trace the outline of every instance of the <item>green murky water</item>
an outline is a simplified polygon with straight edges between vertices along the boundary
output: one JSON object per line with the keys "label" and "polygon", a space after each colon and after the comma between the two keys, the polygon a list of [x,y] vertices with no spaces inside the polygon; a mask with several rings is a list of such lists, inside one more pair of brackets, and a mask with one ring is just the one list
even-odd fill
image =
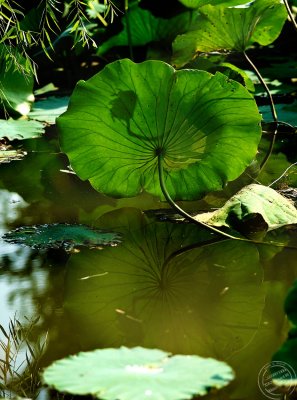
{"label": "green murky water", "polygon": [[[151,348],[159,348],[173,353],[192,354],[224,360],[234,368],[237,379],[215,399],[265,399],[258,386],[259,372],[286,338],[288,326],[283,310],[284,297],[297,276],[296,255],[297,240],[294,232],[284,231],[271,234],[274,240],[287,244],[285,248],[228,240],[213,241],[215,237],[193,225],[158,221],[143,210],[167,208],[167,205],[145,194],[137,198],[116,200],[101,195],[67,171],[67,160],[58,151],[57,143],[39,140],[26,143],[28,155],[22,160],[0,165],[0,235],[19,226],[58,222],[79,223],[120,232],[124,235],[122,244],[100,250],[81,248],[79,252],[68,253],[62,249],[39,250],[0,241],[0,294],[1,306],[0,323],[6,328],[15,315],[22,321],[26,318],[41,317],[33,330],[32,343],[47,335],[46,347],[41,360],[42,367],[59,358],[86,349],[138,345]],[[206,209],[217,204],[211,195],[206,201],[184,204],[189,209]],[[49,398],[50,394],[42,389],[38,398]],[[222,195],[217,203],[224,201]]]}

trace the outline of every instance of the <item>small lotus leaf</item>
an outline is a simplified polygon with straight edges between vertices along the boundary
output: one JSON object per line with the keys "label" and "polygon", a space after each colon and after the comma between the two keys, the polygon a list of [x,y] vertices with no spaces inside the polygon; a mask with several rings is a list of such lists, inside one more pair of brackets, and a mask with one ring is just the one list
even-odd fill
{"label": "small lotus leaf", "polygon": [[44,125],[40,122],[36,121],[24,120],[19,119],[19,120],[10,119],[8,120],[0,120],[0,138],[6,138],[10,140],[16,140],[30,139],[34,138],[39,137],[44,133]]}
{"label": "small lotus leaf", "polygon": [[55,124],[56,120],[62,113],[66,111],[69,100],[69,97],[61,97],[51,96],[47,98],[42,100],[40,100],[35,102],[30,113],[29,113],[28,117],[34,120],[41,121],[45,122],[49,124]]}
{"label": "small lotus leaf", "polygon": [[[276,111],[280,121],[286,122],[296,127],[297,127],[297,101],[296,99],[293,103],[289,104],[277,104],[275,105]],[[259,107],[259,109],[263,117],[263,120],[268,122],[273,120],[269,106],[264,105]]]}
{"label": "small lotus leaf", "polygon": [[141,347],[128,348],[122,347],[118,348],[109,348],[80,353],[57,361],[45,369],[43,373],[43,379],[45,383],[60,391],[80,395],[90,394],[103,400],[144,400],[148,398],[152,400],[172,400],[191,399],[195,394],[202,395],[207,394],[211,388],[219,389],[225,386],[234,379],[233,371],[226,363],[210,358],[204,358],[192,355],[175,355],[156,349],[149,349]]}
{"label": "small lotus leaf", "polygon": [[69,251],[78,246],[84,246],[92,248],[100,248],[100,246],[116,246],[120,241],[120,234],[114,232],[97,229],[93,229],[87,226],[80,224],[76,225],[57,223],[50,224],[20,227],[3,235],[2,238],[6,241],[12,243],[16,243],[32,247],[37,249],[62,248]]}
{"label": "small lotus leaf", "polygon": [[220,73],[213,75],[207,72],[198,70],[186,70],[176,71],[169,65],[160,61],[147,61],[137,64],[127,59],[123,59],[110,64],[86,82],[80,81],[72,94],[68,110],[57,119],[62,150],[68,155],[72,167],[82,180],[88,179],[95,189],[113,197],[132,197],[144,190],[155,195],[162,196],[159,182],[158,167],[158,156],[162,157],[166,184],[172,198],[187,200],[200,198],[208,191],[221,189],[225,182],[237,178],[249,164],[255,156],[260,138],[260,115],[253,97],[243,86]]}

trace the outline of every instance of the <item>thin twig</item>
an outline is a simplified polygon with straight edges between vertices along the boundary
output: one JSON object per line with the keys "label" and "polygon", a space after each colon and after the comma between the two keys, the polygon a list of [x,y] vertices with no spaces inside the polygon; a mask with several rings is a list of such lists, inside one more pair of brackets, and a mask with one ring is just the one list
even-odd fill
{"label": "thin twig", "polygon": [[297,24],[294,18],[294,16],[291,10],[287,0],[283,0],[288,13],[290,19],[293,24],[294,27],[297,32]]}
{"label": "thin twig", "polygon": [[270,187],[280,180],[291,168],[292,167],[296,165],[297,165],[297,162],[295,162],[285,169],[285,170],[277,179],[272,182],[269,186]]}

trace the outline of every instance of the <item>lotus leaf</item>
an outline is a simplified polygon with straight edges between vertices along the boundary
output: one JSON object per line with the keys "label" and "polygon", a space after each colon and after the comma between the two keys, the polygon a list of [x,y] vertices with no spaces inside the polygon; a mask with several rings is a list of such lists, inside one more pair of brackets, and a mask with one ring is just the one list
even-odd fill
{"label": "lotus leaf", "polygon": [[213,212],[199,214],[194,217],[198,220],[214,226],[224,226],[248,233],[265,231],[275,229],[285,225],[297,223],[297,210],[292,202],[273,189],[259,184],[251,184],[242,189],[230,199],[226,203],[223,207]]}
{"label": "lotus leaf", "polygon": [[211,358],[204,358],[193,355],[175,355],[156,349],[150,349],[139,347],[130,348],[122,347],[120,348],[109,348],[80,353],[57,361],[45,369],[43,373],[43,379],[45,383],[60,391],[80,395],[90,394],[103,400],[144,400],[148,398],[155,400],[170,400],[191,399],[195,394],[204,395],[214,388],[219,389],[230,383],[234,378],[233,370],[225,363]]}
{"label": "lotus leaf", "polygon": [[19,120],[10,119],[8,120],[0,120],[0,138],[6,138],[10,140],[19,140],[35,138],[41,136],[44,132],[44,125],[40,122],[36,121],[24,120],[19,119]]}
{"label": "lotus leaf", "polygon": [[192,18],[190,12],[185,12],[177,16],[170,19],[157,18],[148,11],[138,7],[133,7],[128,11],[127,16],[129,19],[129,26],[131,38],[128,37],[127,22],[126,18],[123,18],[123,31],[122,31],[101,44],[98,49],[97,54],[101,56],[105,54],[109,49],[115,46],[127,46],[131,41],[133,46],[142,46],[152,42],[162,41],[171,44],[177,35],[186,32],[190,27]]}
{"label": "lotus leaf", "polygon": [[246,2],[243,0],[178,0],[185,6],[191,8],[197,8],[203,6],[207,4],[218,5],[222,5],[231,6],[236,5],[243,4]]}
{"label": "lotus leaf", "polygon": [[[276,104],[275,108],[280,119],[280,120],[288,123],[296,127],[297,127],[297,100],[296,100],[291,104]],[[259,109],[265,121],[270,121],[272,120],[271,115],[271,111],[269,110],[269,106],[264,105],[259,107]]]}
{"label": "lotus leaf", "polygon": [[169,65],[160,61],[147,61],[137,64],[127,59],[123,59],[110,64],[86,82],[80,81],[72,94],[68,110],[57,119],[62,150],[68,155],[72,167],[82,180],[88,180],[96,190],[112,197],[132,197],[144,190],[152,194],[161,196],[158,171],[158,162],[161,157],[167,188],[173,198],[187,200],[201,198],[206,192],[221,189],[227,181],[232,180],[239,176],[252,160],[256,153],[261,134],[259,125],[261,118],[254,99],[243,86],[220,73],[213,75],[205,71],[191,70],[176,71]]}
{"label": "lotus leaf", "polygon": [[[34,100],[33,89],[34,80],[32,75],[24,75],[21,71],[15,70],[12,67],[8,69],[5,62],[6,50],[4,45],[0,43],[0,58],[1,62],[0,69],[1,78],[0,87],[0,105],[3,105],[9,112],[11,111],[18,114],[26,115],[30,112],[31,105]],[[15,52],[14,56],[16,61],[20,66],[24,67],[26,61],[19,53]]]}
{"label": "lotus leaf", "polygon": [[287,13],[284,4],[277,0],[255,0],[245,7],[228,7],[225,5],[206,5],[199,8],[200,17],[197,18],[197,28],[177,37],[173,43],[173,64],[177,67],[183,66],[193,58],[200,52],[206,52],[219,51],[223,52],[230,51],[234,51],[243,52],[255,42],[263,45],[267,45],[273,42],[278,37],[287,18]]}
{"label": "lotus leaf", "polygon": [[50,224],[31,226],[25,226],[17,228],[16,230],[5,233],[2,237],[5,241],[12,243],[16,243],[32,247],[38,249],[63,248],[70,251],[74,248],[80,246],[85,246],[93,248],[100,248],[100,246],[116,246],[120,241],[120,236],[118,233],[94,229],[84,225],[74,225],[68,224],[56,223],[54,224]]}
{"label": "lotus leaf", "polygon": [[55,124],[56,118],[66,111],[69,100],[69,97],[61,97],[51,96],[46,99],[40,100],[35,102],[30,113],[28,115],[31,119],[39,121],[43,121],[49,124]]}

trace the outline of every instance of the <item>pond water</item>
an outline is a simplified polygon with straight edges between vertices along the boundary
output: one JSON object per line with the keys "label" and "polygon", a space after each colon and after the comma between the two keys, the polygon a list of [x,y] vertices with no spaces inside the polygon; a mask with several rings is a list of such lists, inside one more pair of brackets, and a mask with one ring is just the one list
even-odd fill
{"label": "pond water", "polygon": [[[118,246],[99,249],[81,248],[77,251],[67,252],[62,249],[40,250],[6,242],[2,239],[0,243],[0,297],[1,305],[0,324],[8,331],[10,321],[16,318],[28,327],[30,319],[40,317],[30,331],[29,339],[32,347],[39,341],[45,343],[44,351],[37,357],[42,367],[59,358],[84,350],[120,346],[157,348],[177,354],[194,354],[226,361],[235,371],[236,379],[227,389],[215,395],[215,399],[266,399],[258,386],[258,373],[286,339],[288,324],[283,308],[284,299],[297,274],[297,240],[295,231],[285,230],[270,234],[272,240],[286,244],[285,248],[230,240],[222,240],[192,224],[184,224],[157,220],[148,210],[168,208],[166,204],[146,194],[136,198],[115,200],[99,194],[69,171],[66,158],[59,152],[56,140],[39,139],[26,142],[27,156],[22,160],[1,165],[0,190],[0,234],[21,226],[61,222],[87,224],[92,227],[108,229],[122,234],[123,240]],[[213,208],[224,202],[224,196],[221,192],[217,197],[212,195],[202,201],[183,204],[188,209],[203,210]],[[53,394],[38,387],[31,384],[28,396],[43,398],[58,398]],[[19,363],[26,361],[23,350]]]}

